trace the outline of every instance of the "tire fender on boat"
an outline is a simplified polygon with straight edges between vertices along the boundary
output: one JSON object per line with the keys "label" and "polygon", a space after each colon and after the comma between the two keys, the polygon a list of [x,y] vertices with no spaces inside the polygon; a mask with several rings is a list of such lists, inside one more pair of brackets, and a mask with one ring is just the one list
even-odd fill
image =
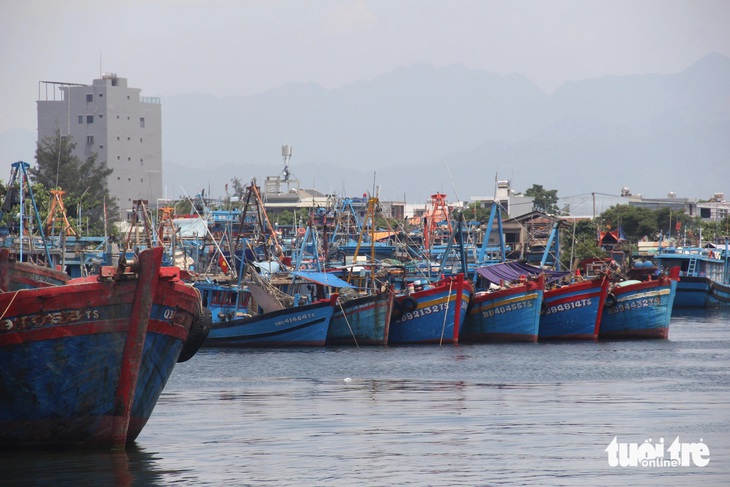
{"label": "tire fender on boat", "polygon": [[605,306],[610,308],[611,307],[615,306],[617,304],[617,300],[616,296],[612,293],[608,293],[606,297],[605,304]]}
{"label": "tire fender on boat", "polygon": [[403,301],[402,305],[405,312],[412,312],[416,310],[417,308],[417,302],[413,297],[407,296]]}
{"label": "tire fender on boat", "polygon": [[195,355],[206,339],[210,330],[212,322],[212,311],[208,308],[203,308],[201,314],[191,325],[187,340],[184,345],[177,360],[178,363],[185,362]]}
{"label": "tire fender on boat", "polygon": [[404,311],[403,306],[399,299],[394,299],[393,302],[391,313],[391,318],[392,320],[396,320],[400,319],[403,315]]}

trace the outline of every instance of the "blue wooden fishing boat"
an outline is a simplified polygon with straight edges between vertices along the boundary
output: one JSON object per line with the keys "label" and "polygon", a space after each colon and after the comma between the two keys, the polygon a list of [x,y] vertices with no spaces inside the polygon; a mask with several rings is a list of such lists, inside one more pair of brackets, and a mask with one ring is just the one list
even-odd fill
{"label": "blue wooden fishing boat", "polygon": [[[540,276],[535,279],[524,279],[512,284],[506,284],[500,288],[477,291],[472,298],[462,327],[461,338],[463,343],[488,342],[536,342],[538,337],[540,314],[544,290],[544,277]],[[499,279],[489,273],[490,267],[507,265],[505,264],[496,264],[479,268],[475,271],[484,277],[485,272],[488,280],[496,279],[497,284]]]}
{"label": "blue wooden fishing boat", "polygon": [[182,282],[178,268],[161,268],[163,248],[155,248],[141,252],[135,262],[121,261],[118,268],[103,267],[99,275],[71,280],[66,284],[0,293],[0,307],[3,311],[0,321],[0,447],[72,446],[121,448],[135,440],[147,422],[176,362],[188,360],[201,344],[207,330],[206,318],[198,292]]}
{"label": "blue wooden fishing boat", "polygon": [[387,345],[389,333],[391,314],[394,298],[394,292],[385,290],[386,292],[360,296],[349,300],[338,299],[327,335],[326,344],[332,346],[348,346]]}
{"label": "blue wooden fishing boat", "polygon": [[427,284],[421,289],[414,289],[412,293],[398,295],[394,301],[388,340],[388,345],[411,344],[431,344],[458,343],[461,325],[471,298],[472,290],[471,282],[465,280],[462,273],[456,276],[447,277],[432,284]]}
{"label": "blue wooden fishing boat", "polygon": [[[363,267],[364,281],[360,275],[354,282],[361,285],[355,286],[337,277],[333,272],[299,271],[292,272],[293,279],[287,286],[289,294],[306,294],[307,288],[317,296],[327,298],[337,291],[337,298],[332,318],[327,332],[326,345],[351,345],[355,346],[366,345],[387,345],[390,318],[393,302],[393,291],[388,289],[372,289],[375,282],[371,271],[366,273]],[[353,277],[349,275],[348,280]]]}
{"label": "blue wooden fishing boat", "polygon": [[264,312],[260,307],[259,300],[264,300],[261,296],[253,297],[250,288],[240,288],[235,285],[220,284],[209,282],[197,282],[193,285],[201,292],[204,305],[210,308],[212,313],[212,325],[204,346],[209,347],[239,347],[262,348],[325,346],[327,334],[337,299],[337,294],[308,304],[283,306]]}
{"label": "blue wooden fishing boat", "polygon": [[693,247],[665,248],[656,253],[656,258],[661,268],[666,269],[676,266],[680,267],[681,271],[674,304],[677,307],[730,307],[730,255],[726,241],[725,248],[705,248]]}
{"label": "blue wooden fishing boat", "polygon": [[543,311],[540,317],[538,341],[554,340],[596,340],[598,336],[603,308],[607,296],[609,281],[604,277],[584,281],[572,282],[566,285],[545,290],[542,307]]}
{"label": "blue wooden fishing boat", "polygon": [[668,335],[671,314],[676,294],[679,275],[679,267],[673,267],[668,274],[662,273],[655,279],[644,281],[629,280],[617,283],[610,288],[602,314],[599,332],[599,340],[645,339],[649,338],[660,339],[666,339]]}

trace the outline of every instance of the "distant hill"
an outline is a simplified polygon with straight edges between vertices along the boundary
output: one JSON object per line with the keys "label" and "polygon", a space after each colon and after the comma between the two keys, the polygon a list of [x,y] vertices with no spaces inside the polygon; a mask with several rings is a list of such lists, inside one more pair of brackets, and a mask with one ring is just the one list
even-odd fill
{"label": "distant hill", "polygon": [[[424,65],[414,65],[336,89],[325,89],[313,83],[287,85],[254,96],[220,97],[204,94],[181,95],[162,98],[164,180],[168,197],[205,190],[216,197],[235,176],[244,181],[279,174],[284,167],[279,150],[284,143],[294,146],[290,169],[305,187],[355,196],[372,189],[374,180],[384,198],[422,202],[435,191],[445,192],[450,199],[493,195],[495,175],[512,181],[512,188],[521,192],[536,183],[558,191],[559,197],[592,192],[618,194],[624,185],[648,197],[664,197],[671,190],[681,197],[707,198],[715,192],[730,193],[730,57],[712,53],[677,74],[613,76],[566,83],[549,96],[522,75],[501,76],[481,70],[469,70],[457,65],[439,69]],[[34,149],[34,132],[0,134],[0,154],[10,145]]]}
{"label": "distant hill", "polygon": [[[293,145],[291,168],[307,187],[315,183],[320,190],[357,194],[372,188],[374,176],[383,197],[421,202],[434,191],[445,191],[451,198],[493,194],[494,176],[512,180],[512,188],[523,191],[536,183],[558,191],[559,196],[590,192],[617,194],[624,185],[647,196],[663,197],[671,190],[684,197],[707,197],[718,191],[728,192],[730,177],[730,58],[712,53],[686,69],[673,75],[614,76],[567,83],[549,96],[521,75],[499,76],[492,73],[455,66],[439,69],[417,64],[376,78],[329,90],[313,84],[288,85],[256,96],[220,98],[208,95],[182,95],[163,99],[164,155],[167,167],[175,167],[175,184],[184,185],[184,168],[206,168],[203,174],[218,192],[234,176],[245,180],[278,174],[283,166],[279,151],[282,144]],[[222,166],[213,173],[208,169]]]}

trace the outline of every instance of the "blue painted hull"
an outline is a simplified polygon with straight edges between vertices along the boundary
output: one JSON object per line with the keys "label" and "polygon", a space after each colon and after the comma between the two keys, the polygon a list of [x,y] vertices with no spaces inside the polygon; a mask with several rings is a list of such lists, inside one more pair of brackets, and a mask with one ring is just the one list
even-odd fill
{"label": "blue painted hull", "polygon": [[677,288],[677,279],[663,278],[655,281],[639,282],[620,287],[614,288],[609,295],[602,314],[599,335],[599,340],[634,339],[664,339],[668,338],[670,319]]}
{"label": "blue painted hull", "polygon": [[544,292],[542,281],[537,285],[522,285],[509,289],[492,292],[481,292],[474,295],[471,301],[464,323],[461,335],[463,342],[468,343],[503,342],[536,342],[538,338],[541,306]]}
{"label": "blue painted hull", "polygon": [[713,250],[704,248],[686,247],[687,248],[667,249],[656,255],[657,259],[663,269],[677,267],[681,269],[674,305],[676,307],[730,307],[730,285],[728,264],[724,256],[727,250],[717,249]]}
{"label": "blue painted hull", "polygon": [[295,347],[325,346],[327,335],[334,309],[335,296],[332,300],[319,302],[308,305],[284,309],[250,317],[237,318],[226,321],[214,321],[212,325],[204,346],[264,348]]}
{"label": "blue painted hull", "polygon": [[[75,280],[66,285],[25,290],[0,294],[0,305],[5,311],[0,328],[0,446],[46,446],[121,447],[135,440],[148,420],[189,336],[193,323],[199,319],[200,301],[196,292],[178,280],[179,274],[169,273],[166,278],[161,271],[158,277],[138,286],[136,279],[116,280],[94,277]],[[141,255],[140,264],[149,264],[149,260]],[[154,255],[161,258],[161,250]]]}
{"label": "blue painted hull", "polygon": [[571,284],[557,289],[545,291],[539,326],[538,341],[557,340],[596,340],[598,336],[601,315],[608,290],[608,282],[605,278]]}
{"label": "blue painted hull", "polygon": [[[115,415],[117,388],[126,332],[110,332],[29,343],[18,346],[5,347],[0,355],[0,367],[4,371],[13,371],[12,375],[2,373],[2,390],[24,392],[11,394],[4,402],[0,414],[0,439],[3,445],[74,445],[88,447],[108,447]],[[148,333],[134,396],[126,443],[135,440],[147,422],[172,371],[183,345],[183,340],[162,334]]]}
{"label": "blue painted hull", "polygon": [[[431,344],[458,343],[461,324],[465,316],[472,292],[471,284],[460,274],[454,278],[448,278],[437,283],[433,288],[415,292],[409,295],[397,296],[394,305],[394,315],[391,320],[388,341],[388,345],[411,344]],[[409,309],[408,303],[411,298],[414,302],[413,309]]]}
{"label": "blue painted hull", "polygon": [[341,301],[336,305],[326,338],[326,344],[332,346],[346,346],[387,345],[389,328],[393,299],[393,292],[387,292],[381,294],[365,296],[342,303]]}
{"label": "blue painted hull", "polygon": [[706,277],[681,277],[677,286],[677,290],[674,305],[676,307],[730,307],[730,285],[714,282]]}

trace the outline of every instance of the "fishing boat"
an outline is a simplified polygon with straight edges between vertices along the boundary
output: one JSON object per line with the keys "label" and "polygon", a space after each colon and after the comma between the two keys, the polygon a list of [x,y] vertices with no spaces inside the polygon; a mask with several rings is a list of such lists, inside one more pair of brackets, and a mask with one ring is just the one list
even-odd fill
{"label": "fishing boat", "polygon": [[[348,279],[354,279],[353,283],[341,279],[332,272],[304,271],[292,271],[293,279],[286,286],[289,295],[300,295],[309,293],[321,299],[326,299],[336,295],[336,301],[326,337],[326,345],[335,346],[387,345],[390,317],[393,304],[393,291],[384,286],[372,288],[377,281],[372,274],[372,269],[362,269],[356,278],[349,274]],[[357,271],[358,267],[349,267],[349,271]]]}
{"label": "fishing boat", "polygon": [[[554,270],[519,262],[510,262],[501,264],[493,264],[490,272],[485,269],[483,273],[491,283],[502,282],[518,282],[520,276],[536,279],[543,275],[545,286],[540,307],[540,313],[538,329],[538,341],[563,340],[597,340],[601,314],[608,292],[609,280],[605,274],[586,280],[568,271]],[[511,326],[509,322],[501,326]]]}
{"label": "fishing boat", "polygon": [[602,313],[599,334],[599,340],[645,339],[664,339],[668,338],[669,327],[671,314],[676,294],[680,271],[679,267],[672,267],[668,273],[664,272],[655,278],[644,281],[629,280],[616,283],[610,287]]}
{"label": "fishing boat", "polygon": [[203,346],[212,347],[282,348],[291,347],[325,347],[328,331],[338,297],[335,293],[325,299],[302,294],[288,295],[276,288],[267,278],[263,278],[253,271],[251,279],[246,281],[245,286],[208,282],[197,282],[193,285],[201,292],[204,305],[211,309],[213,319],[210,332]]}
{"label": "fishing boat", "polygon": [[136,259],[122,259],[118,267],[102,267],[98,275],[73,279],[65,284],[0,293],[0,413],[0,447],[67,446],[121,448],[135,440],[147,422],[176,363],[193,357],[205,337],[209,318],[202,308],[199,294],[180,279],[179,268],[161,268],[163,248],[143,250]]}
{"label": "fishing boat", "polygon": [[334,312],[327,335],[326,342],[327,346],[358,346],[387,345],[388,341],[392,306],[394,301],[394,292],[385,290],[387,292],[362,295],[351,299],[343,299],[342,294],[335,307]]}
{"label": "fishing boat", "polygon": [[465,317],[460,337],[464,343],[503,342],[536,342],[538,337],[540,314],[544,291],[544,279],[542,275],[535,279],[524,276],[516,282],[508,283],[492,274],[504,263],[477,268],[475,272],[492,283],[502,283],[501,287],[496,284],[490,289],[477,291],[472,298]]}
{"label": "fishing boat", "polygon": [[[464,322],[462,333],[463,343],[481,342],[536,342],[538,337],[539,321],[545,286],[545,271],[522,263],[506,261],[506,246],[502,224],[501,213],[495,201],[491,207],[486,233],[477,257],[477,266],[473,274],[473,280],[476,291],[470,303]],[[490,246],[490,237],[495,221],[497,226],[498,247]],[[566,273],[560,273],[556,278],[562,277]]]}
{"label": "fishing boat", "polygon": [[676,296],[674,306],[679,307],[730,307],[730,253],[726,242],[724,248],[710,247],[670,247],[660,249],[656,255],[656,259],[663,270],[676,266],[680,267],[680,280],[677,286]]}
{"label": "fishing boat", "polygon": [[413,285],[413,291],[397,295],[393,303],[388,341],[388,345],[413,344],[431,344],[458,343],[461,325],[471,298],[472,290],[471,282],[464,279],[463,273],[456,276],[450,276],[431,284],[425,284],[421,289]]}
{"label": "fishing boat", "polygon": [[18,262],[7,247],[0,250],[0,291],[16,291],[20,289],[28,289],[40,287],[63,285],[68,282],[71,278],[68,274],[60,270],[45,266],[38,265],[26,262]]}
{"label": "fishing boat", "polygon": [[597,340],[598,336],[602,313],[608,291],[609,280],[605,277],[581,281],[573,282],[548,289],[544,291],[542,311],[540,318],[538,341],[556,340]]}
{"label": "fishing boat", "polygon": [[[352,252],[352,262],[340,268],[332,268],[331,272],[319,273],[294,273],[312,282],[331,285],[333,273],[340,273],[344,279],[343,284],[337,287],[339,297],[327,336],[327,344],[340,346],[345,345],[388,345],[390,324],[395,294],[392,286],[388,285],[383,267],[377,260],[379,256],[376,227],[376,217],[380,209],[379,199],[376,195],[368,198],[365,215],[361,222],[351,204],[349,208],[356,221],[359,233]],[[368,249],[370,257],[359,255]]]}

